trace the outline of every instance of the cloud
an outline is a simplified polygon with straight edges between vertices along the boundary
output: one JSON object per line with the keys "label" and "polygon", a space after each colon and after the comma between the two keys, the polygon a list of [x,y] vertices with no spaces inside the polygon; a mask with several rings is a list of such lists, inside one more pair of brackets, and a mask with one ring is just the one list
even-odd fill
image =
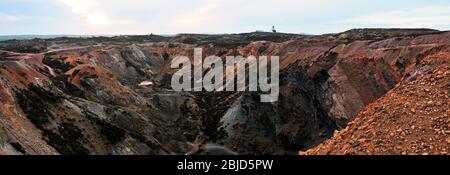
{"label": "cloud", "polygon": [[194,3],[187,4],[184,8],[178,7],[171,11],[175,14],[168,13],[166,19],[164,27],[171,31],[186,32],[206,32],[210,33],[231,32],[238,32],[260,30],[269,30],[274,25],[297,21],[301,16],[316,15],[321,12],[316,9],[319,8],[323,11],[330,11],[338,6],[325,0],[310,1],[306,0],[280,0],[276,1],[260,0],[250,0],[246,1],[234,0],[201,0]]}
{"label": "cloud", "polygon": [[28,20],[32,18],[28,16],[16,16],[12,15],[0,14],[0,21],[5,22],[15,22],[19,21]]}
{"label": "cloud", "polygon": [[187,33],[231,33],[246,32],[258,30],[269,30],[273,24],[281,32],[304,33],[311,33],[315,34],[337,32],[357,27],[427,27],[445,30],[450,27],[450,3],[439,3],[435,1],[425,2],[418,0],[400,0],[387,4],[383,0],[370,2],[362,2],[355,0],[342,0],[338,1],[326,0],[250,0],[246,1],[234,0],[107,0],[0,0],[0,10],[7,9],[0,13],[0,23],[8,23],[8,27],[0,30],[0,31],[17,32],[16,28],[27,33],[49,33],[92,34],[140,34],[155,33],[164,34]]}
{"label": "cloud", "polygon": [[365,25],[371,25],[395,27],[414,28],[435,28],[442,25],[448,25],[450,21],[450,6],[431,6],[427,7],[414,8],[401,10],[390,11],[372,14],[364,16],[353,17],[348,19],[342,20],[335,22],[338,24]]}
{"label": "cloud", "polygon": [[212,4],[207,4],[192,11],[190,11],[185,13],[177,14],[167,21],[166,26],[177,30],[182,31],[188,32],[192,30],[203,30],[208,27],[210,27],[215,24],[218,20],[217,17],[214,12],[217,7],[216,5]]}
{"label": "cloud", "polygon": [[103,5],[100,1],[96,0],[59,0],[57,1],[65,5],[71,9],[71,11],[85,22],[93,26],[100,27],[106,27],[110,26],[114,24],[125,24],[132,23],[132,21],[115,19],[111,17],[111,15],[105,10]]}

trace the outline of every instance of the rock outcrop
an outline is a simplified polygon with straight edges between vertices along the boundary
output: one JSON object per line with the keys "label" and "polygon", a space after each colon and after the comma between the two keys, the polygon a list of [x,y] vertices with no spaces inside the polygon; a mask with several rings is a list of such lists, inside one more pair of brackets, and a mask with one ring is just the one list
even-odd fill
{"label": "rock outcrop", "polygon": [[368,106],[344,129],[340,131],[336,131],[331,139],[320,145],[306,152],[302,152],[299,154],[359,154],[357,155],[370,154],[423,155],[449,155],[450,134],[449,105],[449,96],[448,92],[450,79],[450,65],[449,58],[450,54],[447,47],[446,51],[442,51],[428,56],[419,64],[417,69],[414,74],[406,77],[403,81],[381,98]]}

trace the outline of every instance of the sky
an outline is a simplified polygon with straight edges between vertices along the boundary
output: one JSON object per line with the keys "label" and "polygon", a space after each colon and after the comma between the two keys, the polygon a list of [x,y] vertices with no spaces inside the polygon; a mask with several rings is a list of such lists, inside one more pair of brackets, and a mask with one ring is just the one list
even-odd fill
{"label": "sky", "polygon": [[0,35],[21,35],[25,34],[58,35],[62,34],[73,35],[103,35],[136,34],[217,33],[237,33],[250,32],[258,30],[269,31],[273,25],[279,32],[294,33],[319,34],[340,32],[354,28],[432,28],[442,30],[450,30],[450,0],[244,0],[113,0],[0,0]]}

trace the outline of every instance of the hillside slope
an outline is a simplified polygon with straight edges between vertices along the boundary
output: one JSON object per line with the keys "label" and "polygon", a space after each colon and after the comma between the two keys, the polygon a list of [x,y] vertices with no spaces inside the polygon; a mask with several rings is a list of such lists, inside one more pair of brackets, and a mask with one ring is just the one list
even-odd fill
{"label": "hillside slope", "polygon": [[422,62],[415,74],[408,77],[395,88],[389,92],[383,97],[367,106],[346,128],[340,131],[336,131],[333,137],[322,144],[310,150],[299,153],[304,155],[327,154],[391,154],[404,155],[408,154],[431,155],[449,155],[450,143],[450,108],[449,104],[450,80],[450,52],[447,50],[426,57]]}

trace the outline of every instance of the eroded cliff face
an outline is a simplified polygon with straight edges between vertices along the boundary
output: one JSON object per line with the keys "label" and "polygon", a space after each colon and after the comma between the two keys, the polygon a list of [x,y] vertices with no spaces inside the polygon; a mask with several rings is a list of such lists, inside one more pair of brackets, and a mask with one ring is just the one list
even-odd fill
{"label": "eroded cliff face", "polygon": [[381,98],[366,106],[357,116],[345,129],[335,132],[332,138],[314,148],[299,154],[306,155],[324,155],[328,154],[339,155],[357,154],[362,155],[370,154],[385,155],[393,154],[400,155],[448,155],[450,141],[449,136],[450,132],[449,103],[450,69],[449,48],[440,48],[424,58],[420,63],[414,74],[407,77],[393,89]]}
{"label": "eroded cliff face", "polygon": [[[337,42],[328,48],[317,49],[317,46],[304,46],[314,48],[297,48],[301,50],[310,50],[317,51],[317,53],[311,52],[305,54],[315,55],[305,59],[299,59],[285,67],[280,73],[280,97],[278,102],[271,104],[259,103],[257,97],[250,95],[241,97],[226,114],[223,126],[228,134],[222,143],[240,152],[247,153],[270,154],[282,150],[282,153],[310,148],[328,138],[333,131],[342,129],[366,106],[382,96],[394,87],[406,77],[415,74],[419,63],[424,57],[447,47],[449,43],[449,33],[441,33],[443,34],[418,36],[398,37],[376,40],[353,41],[348,43]],[[292,44],[288,42],[283,44]],[[325,42],[329,44],[333,42]]]}
{"label": "eroded cliff face", "polygon": [[[364,107],[378,99],[406,78],[416,73],[418,63],[426,56],[448,47],[450,42],[450,33],[427,30],[353,30],[339,34],[316,36],[308,36],[285,34],[256,33],[233,35],[181,35],[173,37],[146,36],[125,38],[57,39],[38,41],[43,47],[25,50],[13,40],[0,43],[0,80],[0,154],[7,154],[210,154],[222,147],[220,153],[259,154],[293,154],[302,149],[307,149],[320,143],[331,136],[334,131],[344,128]],[[171,76],[176,70],[170,68],[171,59],[179,55],[192,56],[195,47],[202,47],[205,55],[216,55],[224,58],[230,55],[254,56],[265,55],[280,55],[280,96],[278,102],[261,104],[258,93],[243,92],[172,92],[170,85]],[[152,83],[148,86],[138,86],[143,81]]]}

